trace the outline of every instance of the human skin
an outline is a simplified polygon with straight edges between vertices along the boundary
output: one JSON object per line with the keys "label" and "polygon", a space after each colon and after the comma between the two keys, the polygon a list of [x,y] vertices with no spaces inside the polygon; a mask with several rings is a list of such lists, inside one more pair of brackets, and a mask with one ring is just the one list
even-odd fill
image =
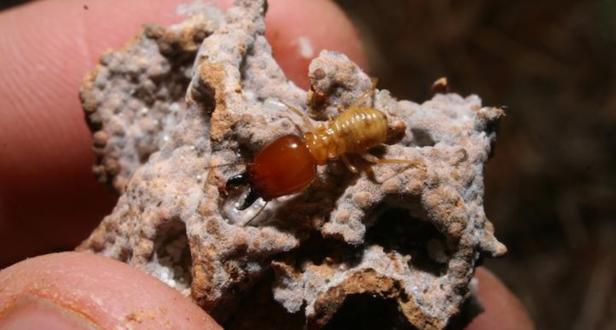
{"label": "human skin", "polygon": [[[0,267],[34,255],[69,249],[79,243],[113,207],[116,197],[95,180],[90,170],[94,160],[91,150],[91,136],[85,123],[77,95],[83,76],[92,69],[103,51],[119,47],[140,29],[143,23],[169,24],[182,20],[174,12],[179,0],[138,1],[116,0],[49,0],[36,2],[0,13],[0,163]],[[136,320],[143,327],[216,328],[214,321],[188,300],[154,279],[124,264],[100,257],[76,253],[63,253],[38,257],[21,262],[0,272],[0,328],[30,328],[42,320],[46,325],[57,320],[59,328],[82,328],[93,325],[106,326]],[[306,73],[309,59],[300,56],[296,40],[301,35],[311,40],[316,55],[321,48],[342,51],[365,69],[366,62],[357,33],[340,9],[327,0],[271,0],[267,18],[267,36],[272,44],[275,56],[289,77],[304,88],[308,85]],[[519,302],[498,280],[484,271],[478,270],[480,300],[485,302],[487,312],[475,320],[469,329],[486,329],[496,324],[505,329],[530,329],[532,325]],[[221,1],[227,7],[231,1]]]}

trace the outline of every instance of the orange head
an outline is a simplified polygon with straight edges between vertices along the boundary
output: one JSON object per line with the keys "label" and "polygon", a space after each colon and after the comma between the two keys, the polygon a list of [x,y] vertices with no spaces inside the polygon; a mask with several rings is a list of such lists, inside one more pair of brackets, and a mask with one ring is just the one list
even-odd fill
{"label": "orange head", "polygon": [[244,209],[251,205],[256,199],[260,197],[267,201],[282,196],[299,192],[309,185],[316,175],[317,164],[302,138],[296,135],[286,135],[275,140],[261,150],[247,167],[247,172],[232,178],[227,182],[228,186],[246,182],[250,184],[250,192],[240,209]]}

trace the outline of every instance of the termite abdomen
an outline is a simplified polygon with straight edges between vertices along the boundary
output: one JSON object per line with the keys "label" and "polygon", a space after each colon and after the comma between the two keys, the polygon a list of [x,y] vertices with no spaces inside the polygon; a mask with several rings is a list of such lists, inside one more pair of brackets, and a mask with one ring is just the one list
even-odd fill
{"label": "termite abdomen", "polygon": [[349,153],[364,153],[369,149],[377,145],[384,143],[387,139],[387,129],[388,125],[386,115],[381,111],[371,108],[351,108],[324,124],[317,127],[311,132],[307,132],[305,135],[306,144],[317,161],[317,165],[323,165],[329,160],[343,155]]}

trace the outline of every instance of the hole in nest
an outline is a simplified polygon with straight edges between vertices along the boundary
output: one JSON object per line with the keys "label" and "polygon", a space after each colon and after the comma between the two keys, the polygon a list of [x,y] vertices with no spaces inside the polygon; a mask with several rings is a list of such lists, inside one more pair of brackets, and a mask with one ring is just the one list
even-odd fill
{"label": "hole in nest", "polygon": [[413,137],[416,144],[421,147],[433,146],[436,144],[434,140],[427,130],[419,128],[412,128],[411,131],[413,133]]}
{"label": "hole in nest", "polygon": [[445,328],[446,330],[465,329],[472,321],[475,318],[484,311],[484,309],[478,299],[473,295],[472,295],[466,299],[461,306],[459,312],[452,317]]}
{"label": "hole in nest", "polygon": [[158,227],[158,233],[154,241],[154,254],[150,265],[157,277],[170,286],[180,290],[186,294],[190,288],[192,279],[191,273],[192,269],[192,262],[185,224],[178,218],[172,218]]}
{"label": "hole in nest", "polygon": [[194,100],[199,103],[203,104],[203,109],[207,114],[211,114],[215,110],[216,104],[216,89],[211,83],[203,81],[199,81],[201,82],[192,88],[192,95]]}
{"label": "hole in nest", "polygon": [[368,245],[373,244],[377,244],[383,247],[387,251],[396,251],[404,255],[410,255],[411,259],[410,263],[414,268],[434,274],[438,276],[445,273],[449,257],[446,245],[446,238],[432,223],[410,215],[410,210],[401,208],[383,207],[374,226],[370,227],[366,235],[366,242]]}
{"label": "hole in nest", "polygon": [[229,314],[228,319],[221,323],[225,329],[232,330],[255,329],[302,329],[305,322],[304,311],[291,314],[279,303],[273,297],[272,287],[274,284],[274,275],[270,268],[264,275],[255,286],[240,295],[238,299],[237,304]]}
{"label": "hole in nest", "polygon": [[246,85],[244,85],[248,77],[247,76],[249,68],[248,57],[254,55],[254,50],[253,46],[250,46],[246,53],[242,58],[239,66],[240,78],[240,82],[243,90],[245,86]]}
{"label": "hole in nest", "polygon": [[333,317],[323,329],[414,329],[399,310],[398,305],[393,299],[387,299],[371,294],[360,294],[356,295],[351,295],[346,298],[343,304]]}
{"label": "hole in nest", "polygon": [[145,163],[149,159],[150,155],[159,150],[159,143],[152,138],[147,136],[137,141],[136,146],[136,153],[140,163]]}
{"label": "hole in nest", "polygon": [[354,247],[348,245],[340,240],[331,238],[325,238],[318,232],[314,232],[308,239],[301,244],[299,248],[290,253],[291,258],[286,261],[293,261],[296,268],[301,268],[304,261],[310,261],[316,265],[320,265],[327,262],[338,263],[342,263],[351,266],[356,264],[361,261],[363,251]]}

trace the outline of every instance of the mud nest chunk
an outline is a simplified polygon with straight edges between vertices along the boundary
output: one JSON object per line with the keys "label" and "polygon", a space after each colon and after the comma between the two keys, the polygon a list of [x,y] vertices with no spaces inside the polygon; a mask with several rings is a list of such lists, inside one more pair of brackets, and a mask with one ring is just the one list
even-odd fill
{"label": "mud nest chunk", "polygon": [[[386,90],[375,90],[370,105],[386,114],[392,130],[400,133],[397,139],[376,151],[380,157],[421,161],[426,168],[398,165],[378,165],[354,175],[336,160],[319,168],[317,177],[307,190],[272,201],[248,227],[244,225],[262,206],[258,203],[243,212],[234,207],[241,195],[227,195],[222,188],[227,178],[242,171],[243,166],[207,167],[227,163],[245,163],[269,141],[286,134],[301,134],[302,118],[287,109],[287,103],[306,111],[315,125],[348,105],[372,88],[371,78],[343,54],[324,50],[310,65],[311,90],[306,93],[287,79],[274,59],[264,33],[265,2],[243,0],[224,13],[210,6],[199,6],[185,22],[170,27],[148,26],[124,48],[104,55],[96,69],[86,78],[81,91],[82,103],[92,130],[97,163],[93,171],[121,193],[117,206],[78,249],[113,257],[149,273],[190,297],[228,328],[265,327],[268,320],[287,319],[290,326],[318,328],[342,322],[336,312],[348,313],[348,304],[366,305],[365,300],[375,299],[378,307],[393,311],[391,323],[426,329],[443,329],[470,295],[469,284],[479,258],[504,254],[507,250],[495,237],[483,208],[483,168],[496,137],[493,129],[503,110],[482,106],[479,97],[441,94],[422,104],[396,99]],[[262,301],[263,311],[245,307],[242,297]]]}

